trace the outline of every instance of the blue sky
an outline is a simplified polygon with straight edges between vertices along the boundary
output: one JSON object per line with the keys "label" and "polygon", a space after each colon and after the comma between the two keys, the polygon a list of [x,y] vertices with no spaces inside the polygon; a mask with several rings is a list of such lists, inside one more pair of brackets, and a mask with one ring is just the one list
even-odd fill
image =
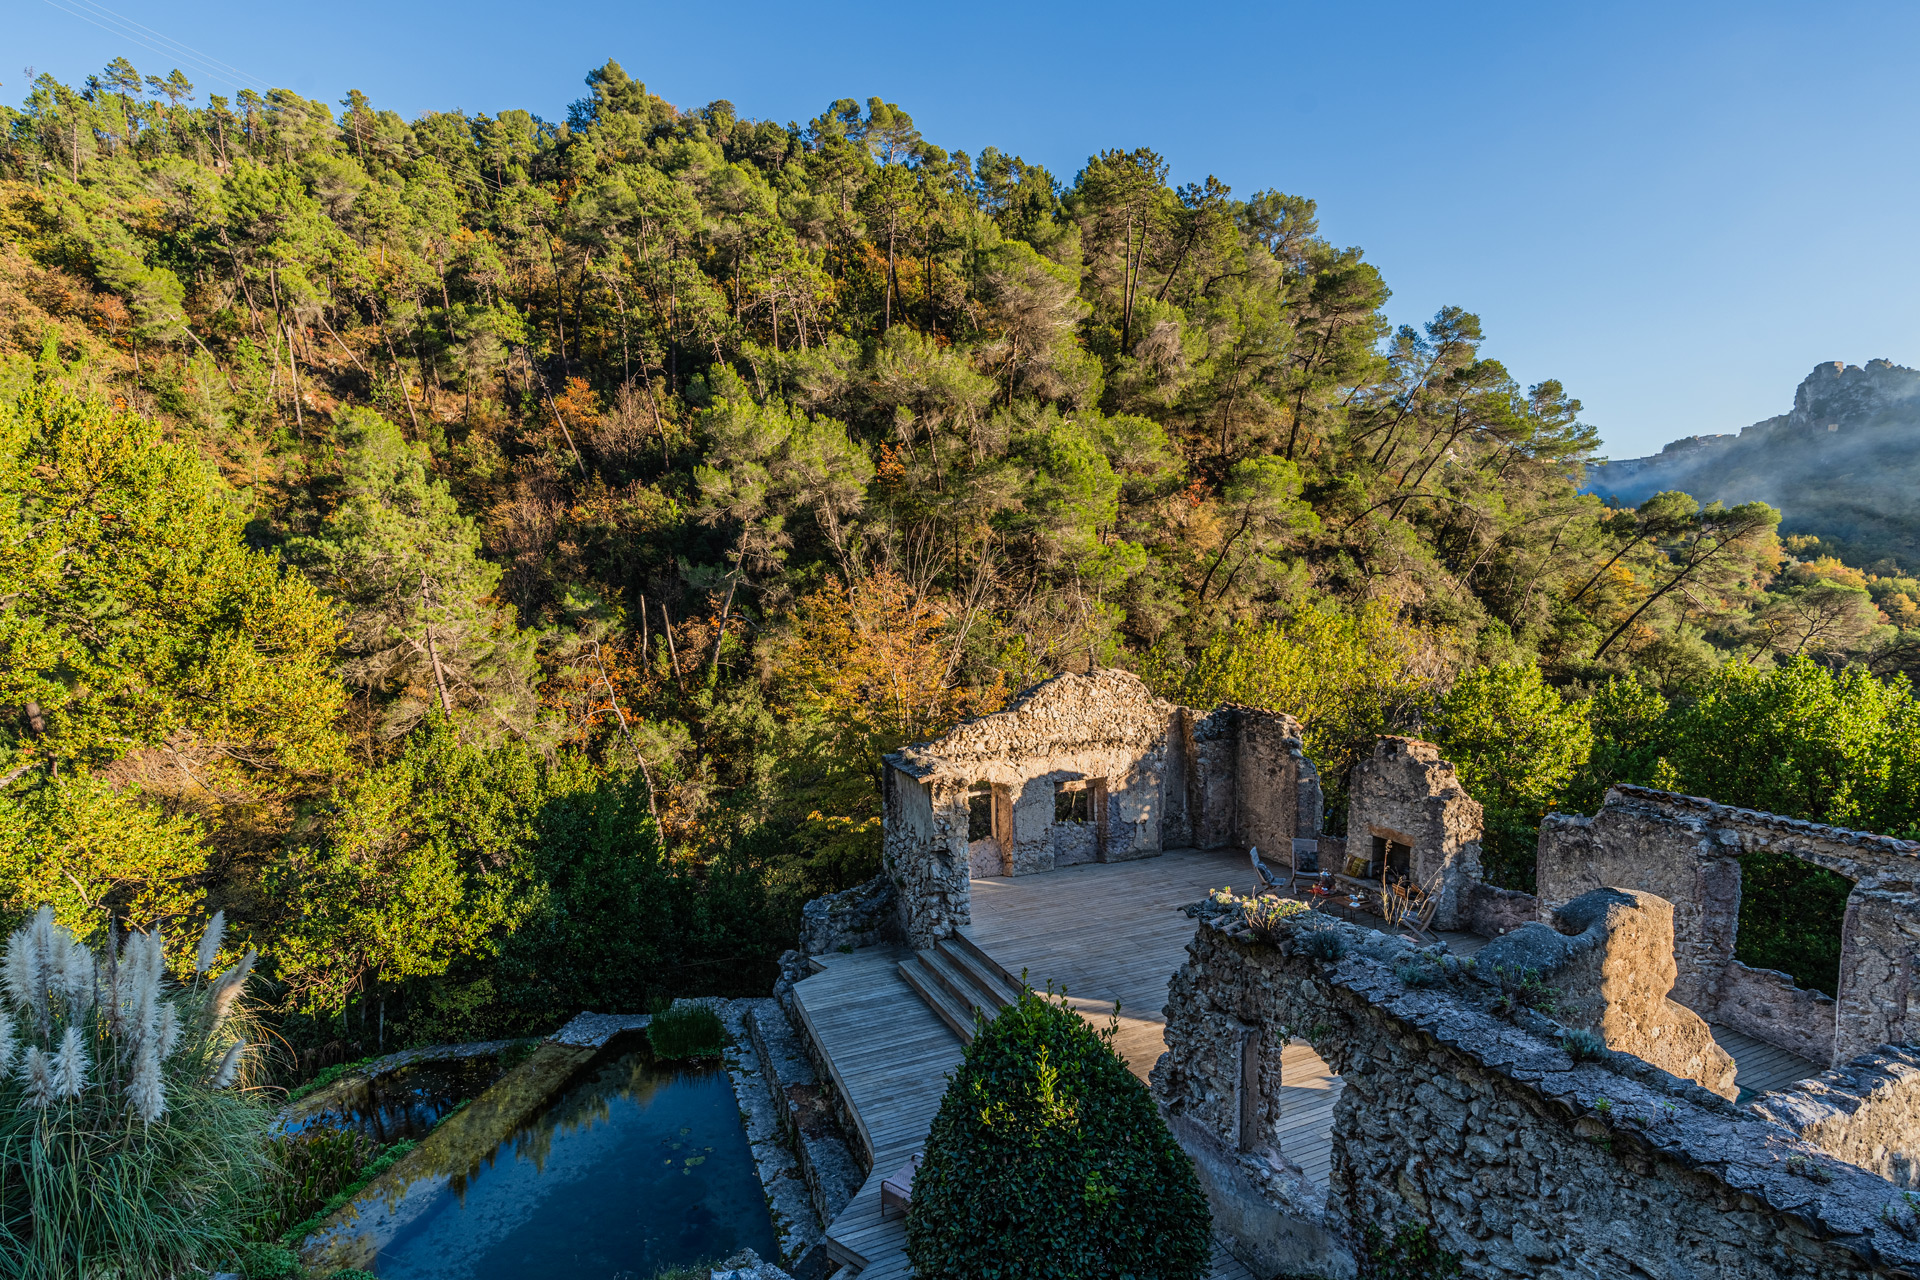
{"label": "blue sky", "polygon": [[[1241,194],[1271,187],[1316,198],[1329,238],[1363,247],[1393,288],[1393,320],[1415,324],[1449,303],[1480,313],[1494,355],[1524,382],[1561,378],[1616,458],[1649,452],[1681,434],[1732,430],[1790,407],[1793,388],[1819,360],[1920,362],[1920,171],[1912,146],[1920,112],[1920,5],[1866,4],[1183,4],[857,4],[451,3],[350,0],[301,7],[225,0],[103,0],[109,9],[263,82],[333,102],[355,87],[397,111],[523,107],[557,120],[588,69],[611,56],[677,106],[729,98],[745,116],[805,121],[836,97],[879,95],[908,109],[931,141],[975,153],[992,144],[1070,177],[1095,149],[1149,145],[1169,158],[1176,183],[1215,174]],[[18,102],[27,66],[76,81],[123,52],[145,73],[181,66],[203,91],[232,92],[235,82],[101,28],[117,26],[99,0],[13,0],[0,39],[0,98]]]}

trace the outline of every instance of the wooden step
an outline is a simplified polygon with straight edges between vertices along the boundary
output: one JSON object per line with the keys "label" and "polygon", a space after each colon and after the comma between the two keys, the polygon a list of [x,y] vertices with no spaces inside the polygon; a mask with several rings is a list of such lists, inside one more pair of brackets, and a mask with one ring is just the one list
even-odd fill
{"label": "wooden step", "polygon": [[936,980],[953,996],[986,1020],[991,1021],[1005,1005],[991,991],[980,984],[970,970],[953,959],[950,954],[937,948],[919,953],[919,957]]}
{"label": "wooden step", "polygon": [[974,1022],[971,1004],[953,995],[923,958],[926,953],[920,953],[897,965],[898,973],[964,1044],[971,1044],[974,1034]]}
{"label": "wooden step", "polygon": [[964,952],[988,973],[996,976],[1003,982],[1011,1003],[1027,986],[1019,977],[1008,971],[995,960],[964,931],[959,931],[943,942],[951,943],[954,948]]}
{"label": "wooden step", "polygon": [[992,1000],[992,1012],[1018,1002],[1020,992],[1018,984],[1008,979],[997,965],[981,960],[977,954],[978,948],[970,949],[950,938],[937,943],[936,949],[965,974],[972,985]]}

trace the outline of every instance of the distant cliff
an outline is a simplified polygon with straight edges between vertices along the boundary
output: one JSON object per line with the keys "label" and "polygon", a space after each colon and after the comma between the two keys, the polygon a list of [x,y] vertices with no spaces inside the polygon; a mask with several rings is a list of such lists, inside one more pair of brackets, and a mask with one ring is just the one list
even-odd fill
{"label": "distant cliff", "polygon": [[1837,362],[1819,364],[1797,389],[1792,411],[1748,426],[1738,434],[1692,436],[1669,444],[1657,455],[1591,467],[1586,490],[1625,504],[1637,504],[1658,491],[1681,489],[1704,502],[1763,500],[1784,510],[1783,532],[1816,534],[1846,545],[1856,558],[1892,557],[1907,571],[1920,566],[1920,371],[1877,358],[1860,367]]}

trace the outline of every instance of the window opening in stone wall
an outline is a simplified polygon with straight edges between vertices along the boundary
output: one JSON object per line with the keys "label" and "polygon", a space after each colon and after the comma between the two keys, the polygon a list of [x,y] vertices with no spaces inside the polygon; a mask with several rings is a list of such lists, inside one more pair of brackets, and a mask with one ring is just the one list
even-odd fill
{"label": "window opening in stone wall", "polygon": [[1054,819],[1056,823],[1089,823],[1093,821],[1093,790],[1091,781],[1083,779],[1056,784]]}
{"label": "window opening in stone wall", "polygon": [[1741,857],[1741,897],[1735,958],[1748,967],[1786,972],[1801,987],[1818,989],[1830,996],[1836,995],[1846,903],[1854,884],[1839,874],[1812,865],[1786,853],[1758,850]]}
{"label": "window opening in stone wall", "polygon": [[994,836],[993,821],[993,799],[991,783],[977,783],[970,787],[967,794],[968,814],[968,842],[990,839]]}

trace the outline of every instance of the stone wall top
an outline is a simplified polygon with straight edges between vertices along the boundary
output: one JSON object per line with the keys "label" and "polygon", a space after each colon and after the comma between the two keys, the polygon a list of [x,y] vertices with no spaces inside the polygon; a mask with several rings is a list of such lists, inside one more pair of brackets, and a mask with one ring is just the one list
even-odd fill
{"label": "stone wall top", "polygon": [[1003,711],[963,722],[944,737],[905,748],[886,757],[888,763],[917,778],[927,779],[957,766],[986,761],[1009,761],[1096,750],[1148,751],[1165,736],[1173,706],[1158,699],[1137,676],[1122,670],[1104,669],[1091,676],[1061,674],[1028,689]]}
{"label": "stone wall top", "polygon": [[1651,810],[1674,818],[1737,831],[1751,847],[1763,848],[1777,844],[1798,857],[1857,880],[1879,872],[1896,869],[1908,875],[1920,870],[1920,842],[1843,828],[1719,803],[1707,799],[1627,784],[1617,784],[1609,790],[1603,808],[1621,804]]}
{"label": "stone wall top", "polygon": [[[1626,1054],[1606,1053],[1600,1061],[1575,1061],[1563,1047],[1550,1020],[1528,1011],[1502,1018],[1443,986],[1411,986],[1402,975],[1415,972],[1420,958],[1403,942],[1314,914],[1289,921],[1272,943],[1256,937],[1234,913],[1203,909],[1193,950],[1195,971],[1211,973],[1223,963],[1271,970],[1271,984],[1279,989],[1304,982],[1348,995],[1357,1003],[1364,1023],[1408,1046],[1428,1044],[1430,1054],[1450,1054],[1497,1075],[1530,1098],[1539,1114],[1559,1116],[1569,1132],[1603,1143],[1623,1159],[1662,1162],[1706,1176],[1733,1194],[1802,1223],[1883,1274],[1920,1274],[1920,1223],[1886,1180],[1835,1159],[1785,1127]],[[1338,1072],[1364,1065],[1365,1044],[1343,1045],[1338,1030],[1315,1042]],[[1304,933],[1333,930],[1352,938],[1342,959],[1324,960],[1325,949],[1295,944]]]}

